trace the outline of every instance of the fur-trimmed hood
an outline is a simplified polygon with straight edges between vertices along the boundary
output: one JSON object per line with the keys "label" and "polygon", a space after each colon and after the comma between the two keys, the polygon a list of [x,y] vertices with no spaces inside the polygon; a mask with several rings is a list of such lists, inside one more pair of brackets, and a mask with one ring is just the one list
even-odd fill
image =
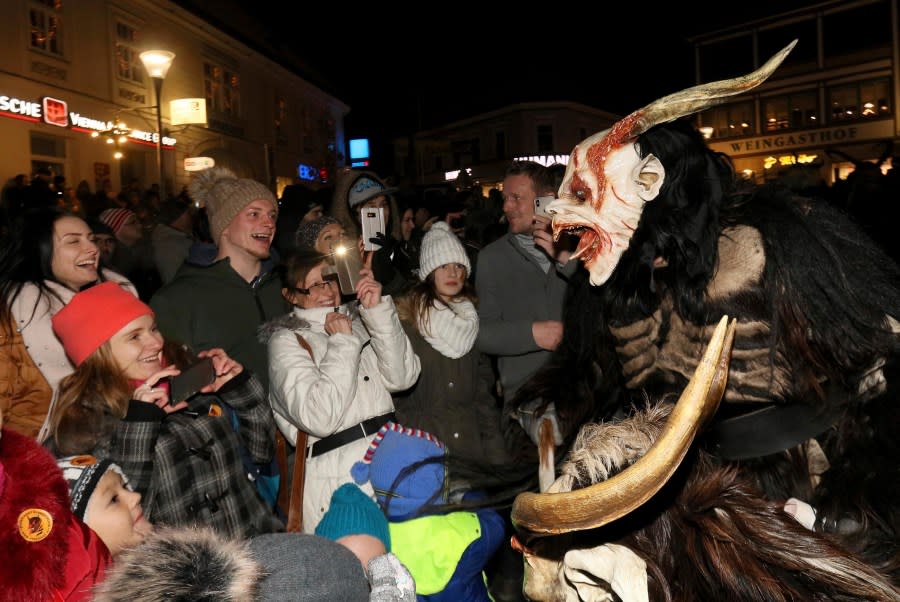
{"label": "fur-trimmed hood", "polygon": [[[358,179],[365,176],[381,183],[382,179],[372,172],[350,169],[340,172],[337,178],[333,195],[330,214],[344,226],[347,237],[355,240],[359,235],[358,219],[354,219],[351,215],[351,211],[348,205],[348,200],[351,188]],[[390,205],[390,214],[387,226],[390,235],[397,240],[401,240],[399,208],[394,193],[387,193]],[[359,205],[356,209],[358,214]]]}
{"label": "fur-trimmed hood", "polygon": [[258,599],[260,584],[267,573],[255,559],[246,542],[229,540],[208,528],[164,528],[154,532],[139,545],[121,554],[107,573],[106,577],[96,591],[95,602],[167,602],[173,600],[190,600],[194,602],[244,602]]}
{"label": "fur-trimmed hood", "polygon": [[[257,340],[265,346],[273,335],[280,330],[287,330],[300,333],[305,330],[309,330],[311,326],[309,322],[293,310],[288,313],[273,319],[260,325],[257,330]],[[352,301],[341,305],[341,311],[345,313],[354,321],[358,319],[359,315],[359,303]]]}
{"label": "fur-trimmed hood", "polygon": [[282,329],[293,331],[309,330],[310,326],[309,322],[299,316],[293,311],[273,319],[260,325],[257,330],[257,340],[263,344],[268,344],[269,339],[277,332]]}

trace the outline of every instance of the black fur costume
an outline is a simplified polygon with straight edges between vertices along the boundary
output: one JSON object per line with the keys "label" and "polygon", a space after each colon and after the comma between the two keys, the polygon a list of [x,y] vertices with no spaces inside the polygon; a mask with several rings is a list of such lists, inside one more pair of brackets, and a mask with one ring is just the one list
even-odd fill
{"label": "black fur costume", "polygon": [[[684,121],[656,126],[638,138],[640,156],[656,155],[667,171],[659,196],[646,205],[629,246],[605,285],[593,287],[582,269],[570,284],[563,341],[550,362],[517,394],[517,400],[553,400],[569,444],[582,424],[624,415],[646,399],[681,391],[700,357],[706,337],[724,313],[739,320],[727,392],[705,445],[725,463],[736,463],[751,473],[771,500],[799,497],[818,509],[817,528],[832,532],[875,567],[900,582],[898,539],[900,528],[900,444],[895,372],[900,336],[887,315],[900,320],[900,269],[849,218],[821,200],[796,197],[786,191],[767,186],[741,191],[733,187],[734,173],[726,156],[712,152],[691,125]],[[725,427],[760,409],[766,410],[743,438]],[[804,441],[814,436],[831,467],[818,479],[812,466],[822,453]]]}

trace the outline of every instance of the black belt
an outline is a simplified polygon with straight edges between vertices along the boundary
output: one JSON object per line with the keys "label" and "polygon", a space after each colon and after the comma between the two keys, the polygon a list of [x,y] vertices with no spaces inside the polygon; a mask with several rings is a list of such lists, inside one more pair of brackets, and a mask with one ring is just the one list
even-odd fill
{"label": "black belt", "polygon": [[391,412],[386,414],[368,419],[353,426],[333,434],[317,441],[310,446],[308,458],[315,457],[333,450],[346,444],[368,436],[374,435],[387,421],[395,421],[395,414]]}
{"label": "black belt", "polygon": [[718,456],[727,460],[741,460],[760,457],[776,453],[796,446],[828,429],[837,422],[841,415],[840,407],[834,409],[811,407],[800,402],[783,405],[770,405],[761,409],[714,423],[704,435],[707,450]]}

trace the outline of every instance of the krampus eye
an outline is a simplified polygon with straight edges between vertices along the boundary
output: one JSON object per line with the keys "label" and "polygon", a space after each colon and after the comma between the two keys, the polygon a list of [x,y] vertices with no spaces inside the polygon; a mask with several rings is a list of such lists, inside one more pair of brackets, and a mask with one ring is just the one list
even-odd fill
{"label": "krampus eye", "polygon": [[586,191],[583,189],[579,189],[575,191],[575,196],[579,201],[583,202],[586,200],[587,196]]}

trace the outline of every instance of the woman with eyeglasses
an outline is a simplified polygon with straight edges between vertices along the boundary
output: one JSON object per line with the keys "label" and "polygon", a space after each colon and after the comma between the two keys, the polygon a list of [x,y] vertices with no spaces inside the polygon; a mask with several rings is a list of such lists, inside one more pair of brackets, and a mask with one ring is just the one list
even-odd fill
{"label": "woman with eyeglasses", "polygon": [[[322,273],[329,264],[326,256],[298,249],[286,258],[282,267],[282,295],[294,307],[289,314],[264,326],[260,335],[268,340],[270,388],[269,397],[278,427],[287,439],[294,443],[299,428],[309,434],[308,448],[296,452],[307,454],[306,483],[303,502],[303,532],[312,533],[328,508],[332,493],[342,484],[351,482],[350,467],[363,457],[372,437],[386,421],[394,419],[391,393],[408,389],[416,382],[420,371],[420,362],[401,326],[392,298],[384,295],[369,266],[362,269],[356,288],[357,299],[344,306],[339,305],[341,296],[337,280]],[[362,488],[370,495],[374,494],[368,483]]]}

